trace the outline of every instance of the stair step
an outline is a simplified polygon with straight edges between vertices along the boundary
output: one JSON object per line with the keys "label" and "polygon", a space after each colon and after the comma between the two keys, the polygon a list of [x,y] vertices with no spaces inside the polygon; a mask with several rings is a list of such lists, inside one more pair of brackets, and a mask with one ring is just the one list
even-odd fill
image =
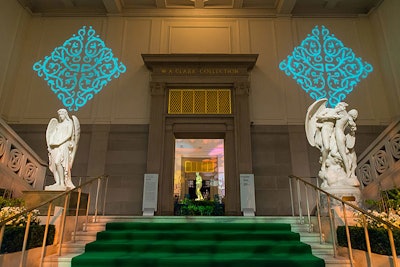
{"label": "stair step", "polygon": [[67,242],[63,244],[61,251],[62,255],[73,253],[82,253],[85,249],[87,242],[81,241],[78,241],[74,242]]}
{"label": "stair step", "polygon": [[89,223],[91,224],[84,225],[84,228],[86,232],[97,232],[105,230],[105,227],[106,223]]}
{"label": "stair step", "polygon": [[[197,216],[192,217],[184,216],[164,216],[160,217],[156,216],[96,216],[96,223],[119,222],[127,221],[158,222],[208,222],[216,222],[214,221],[223,222],[277,222],[282,223],[297,224],[299,220],[298,217],[286,216],[256,216],[252,217],[230,216],[221,216],[217,217],[213,216]],[[91,222],[94,222],[95,218],[91,217]]]}
{"label": "stair step", "polygon": [[349,259],[348,258],[340,257],[335,258],[332,256],[326,256],[328,257],[324,257],[324,262],[325,260],[326,267],[350,267],[352,266]]}
{"label": "stair step", "polygon": [[77,256],[83,253],[83,251],[79,253],[72,253],[64,254],[60,256],[52,255],[45,257],[43,263],[43,267],[71,267],[71,262],[72,258]]}
{"label": "stair step", "polygon": [[[213,266],[293,266],[294,262],[297,266],[318,266],[315,257],[311,255],[307,256],[300,256],[282,257],[281,255],[255,256],[251,254],[233,253],[226,255],[214,255],[211,260],[209,254],[182,254],[170,256],[166,255],[167,256],[160,255],[159,253],[155,254],[154,253],[147,257],[142,254],[131,253],[129,254],[114,254],[114,258],[106,254],[99,257],[97,254],[87,258],[78,261],[83,264],[88,263],[91,265],[100,266],[116,266],[117,259],[123,259],[123,266],[188,266],[197,267],[208,266],[212,262]],[[78,260],[73,258],[74,262]],[[322,263],[317,260],[320,265]],[[304,265],[297,265],[301,263]]]}

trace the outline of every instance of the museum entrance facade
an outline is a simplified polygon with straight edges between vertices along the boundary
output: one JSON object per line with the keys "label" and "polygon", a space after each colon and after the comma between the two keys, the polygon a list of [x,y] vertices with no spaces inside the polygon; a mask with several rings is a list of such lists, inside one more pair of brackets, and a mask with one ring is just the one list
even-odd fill
{"label": "museum entrance facade", "polygon": [[[158,194],[156,215],[174,215],[174,203],[183,199],[196,199],[196,175],[202,178],[201,194],[203,198],[224,202],[225,215],[241,215],[239,181],[240,174],[252,173],[252,161],[249,110],[249,96],[250,86],[249,75],[256,62],[257,55],[241,54],[224,55],[216,54],[143,54],[142,58],[151,73],[150,87],[151,91],[151,105],[146,173],[158,174]],[[187,153],[191,149],[197,153]]]}

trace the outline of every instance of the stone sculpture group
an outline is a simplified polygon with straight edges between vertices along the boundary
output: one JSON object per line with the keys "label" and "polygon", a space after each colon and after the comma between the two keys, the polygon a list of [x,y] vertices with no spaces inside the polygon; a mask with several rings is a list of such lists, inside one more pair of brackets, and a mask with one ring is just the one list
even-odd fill
{"label": "stone sculpture group", "polygon": [[320,160],[321,168],[318,175],[322,180],[321,188],[344,187],[359,187],[359,182],[356,176],[355,171],[357,164],[357,159],[354,147],[355,147],[356,120],[358,115],[357,110],[353,109],[349,111],[345,110],[348,104],[344,102],[340,102],[333,108],[326,107],[327,99],[325,98],[315,101],[308,109],[305,124],[306,135],[309,143],[320,150],[321,154]]}

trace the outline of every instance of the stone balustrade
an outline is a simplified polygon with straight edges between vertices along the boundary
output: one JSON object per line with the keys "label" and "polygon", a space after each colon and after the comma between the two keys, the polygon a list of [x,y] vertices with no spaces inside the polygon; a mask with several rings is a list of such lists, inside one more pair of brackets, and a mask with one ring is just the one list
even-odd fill
{"label": "stone balustrade", "polygon": [[13,191],[14,195],[18,197],[22,191],[28,190],[43,190],[44,183],[47,165],[47,163],[40,158],[15,132],[4,120],[0,119],[0,187]]}
{"label": "stone balustrade", "polygon": [[392,188],[398,185],[397,177],[399,177],[400,169],[400,119],[390,124],[358,158],[358,163],[356,171],[357,176],[359,179],[363,188],[373,184],[382,189]]}

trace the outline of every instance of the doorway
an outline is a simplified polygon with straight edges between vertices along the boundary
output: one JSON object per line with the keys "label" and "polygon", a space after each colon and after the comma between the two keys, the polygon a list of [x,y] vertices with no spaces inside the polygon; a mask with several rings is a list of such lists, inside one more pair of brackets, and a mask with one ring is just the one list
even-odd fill
{"label": "doorway", "polygon": [[174,187],[174,197],[175,201],[180,202],[186,199],[197,199],[196,190],[196,175],[201,177],[202,182],[200,190],[202,199],[214,201],[223,201],[225,196],[225,174],[224,139],[176,139],[175,142]]}
{"label": "doorway", "polygon": [[[250,54],[143,54],[142,58],[146,66],[151,72],[150,87],[151,101],[146,173],[157,174],[159,178],[158,183],[158,199],[156,215],[169,216],[174,214],[174,195],[181,199],[186,196],[193,197],[193,187],[189,187],[196,176],[196,172],[183,170],[186,161],[193,162],[212,162],[219,159],[208,155],[188,155],[180,156],[176,161],[176,140],[195,140],[192,142],[210,142],[215,139],[223,140],[223,189],[212,188],[216,174],[200,171],[199,175],[206,181],[202,194],[208,194],[211,199],[217,194],[224,198],[225,216],[241,215],[239,182],[240,174],[245,173],[252,173],[252,161],[249,107],[250,73],[259,55]],[[181,166],[176,169],[175,164],[180,161]],[[220,175],[218,170],[218,184],[220,184]]]}

